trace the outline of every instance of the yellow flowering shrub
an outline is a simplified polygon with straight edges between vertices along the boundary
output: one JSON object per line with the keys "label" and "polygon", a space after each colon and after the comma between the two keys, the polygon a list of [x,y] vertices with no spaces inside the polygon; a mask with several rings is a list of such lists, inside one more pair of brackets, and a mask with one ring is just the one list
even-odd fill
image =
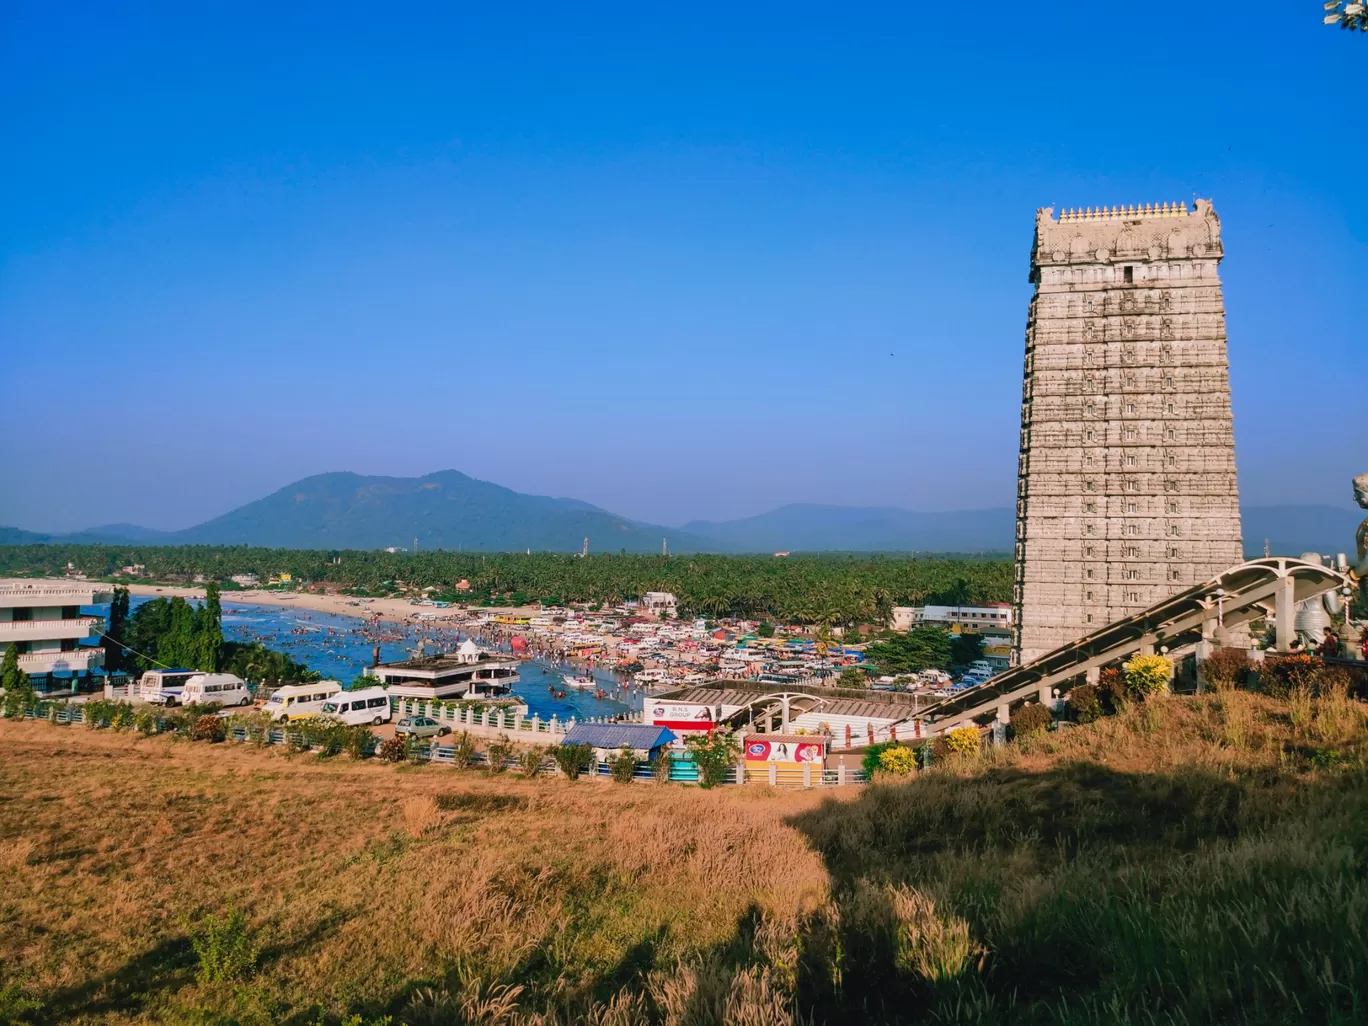
{"label": "yellow flowering shrub", "polygon": [[945,738],[946,746],[952,754],[965,755],[977,753],[981,747],[981,738],[979,730],[974,727],[962,727],[950,732]]}

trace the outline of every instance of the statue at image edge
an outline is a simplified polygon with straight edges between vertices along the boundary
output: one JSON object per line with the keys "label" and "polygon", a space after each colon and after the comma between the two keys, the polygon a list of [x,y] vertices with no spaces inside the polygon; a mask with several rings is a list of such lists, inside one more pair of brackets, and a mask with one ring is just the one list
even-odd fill
{"label": "statue at image edge", "polygon": [[[1331,626],[1331,618],[1345,611],[1345,604],[1338,593],[1331,591],[1317,598],[1297,603],[1295,630],[1303,645],[1309,650],[1320,644],[1325,628]],[[1356,584],[1368,578],[1368,518],[1357,527],[1355,538],[1357,558],[1350,568],[1350,577]],[[1349,613],[1345,625],[1346,641],[1351,647],[1357,643],[1366,620],[1361,615],[1356,622]],[[1353,478],[1355,500],[1360,507],[1368,509],[1368,473]],[[1301,560],[1322,565],[1324,561],[1319,553],[1308,552],[1301,555]]]}
{"label": "statue at image edge", "polygon": [[[1354,569],[1354,576],[1361,580],[1368,577],[1368,518],[1365,519],[1356,530],[1357,565]],[[1360,507],[1368,511],[1368,472],[1357,476],[1353,480],[1355,500]]]}
{"label": "statue at image edge", "polygon": [[[1365,597],[1364,592],[1368,590],[1362,587],[1362,582],[1368,579],[1368,517],[1358,525],[1355,536],[1357,561],[1350,569],[1350,580],[1360,585],[1360,595]],[[1368,626],[1368,617],[1363,616],[1368,610],[1368,604],[1364,604],[1361,599],[1357,609],[1359,616],[1357,620],[1350,619],[1352,612],[1346,616],[1346,643],[1351,646],[1359,643],[1364,631]],[[1354,477],[1353,484],[1355,501],[1362,508],[1368,511],[1368,472]]]}

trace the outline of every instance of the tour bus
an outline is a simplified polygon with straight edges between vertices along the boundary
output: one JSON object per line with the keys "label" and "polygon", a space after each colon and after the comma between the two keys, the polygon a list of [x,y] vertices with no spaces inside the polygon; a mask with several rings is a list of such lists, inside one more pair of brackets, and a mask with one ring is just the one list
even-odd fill
{"label": "tour bus", "polygon": [[289,685],[278,688],[265,703],[264,710],[274,722],[287,722],[316,716],[321,712],[325,703],[329,702],[342,691],[341,683],[333,679],[309,684]]}
{"label": "tour bus", "polygon": [[173,669],[151,670],[144,672],[139,680],[139,691],[138,696],[141,700],[170,707],[181,704],[181,696],[186,684],[191,678],[201,675],[201,671],[190,669],[171,668]]}
{"label": "tour bus", "polygon": [[388,692],[379,686],[345,692],[334,696],[322,706],[320,716],[342,722],[348,725],[378,725],[391,720],[391,705]]}
{"label": "tour bus", "polygon": [[249,706],[253,700],[252,695],[245,682],[234,674],[200,674],[187,679],[180,698],[183,704],[218,704],[222,706]]}

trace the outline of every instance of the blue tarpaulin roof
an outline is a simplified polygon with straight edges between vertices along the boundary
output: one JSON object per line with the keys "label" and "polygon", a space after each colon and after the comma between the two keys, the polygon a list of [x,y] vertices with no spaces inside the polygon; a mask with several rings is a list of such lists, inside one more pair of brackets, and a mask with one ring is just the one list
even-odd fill
{"label": "blue tarpaulin roof", "polygon": [[642,724],[615,724],[575,723],[564,736],[564,743],[582,743],[601,749],[616,749],[626,745],[634,749],[648,751],[673,742],[677,736],[667,728]]}

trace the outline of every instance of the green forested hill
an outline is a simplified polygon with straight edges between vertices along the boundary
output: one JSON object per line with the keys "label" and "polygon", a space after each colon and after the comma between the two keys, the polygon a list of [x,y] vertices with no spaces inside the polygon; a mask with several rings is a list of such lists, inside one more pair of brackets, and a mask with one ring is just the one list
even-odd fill
{"label": "green forested hill", "polygon": [[638,524],[578,500],[528,495],[454,471],[443,471],[416,478],[365,476],[348,472],[330,473],[306,478],[200,525],[168,535],[163,541],[170,544],[250,545],[273,548],[381,549],[394,546],[411,547],[416,537],[419,548],[485,551],[578,551],[587,537],[592,551],[659,552],[664,537],[676,552],[718,547],[677,530]]}

